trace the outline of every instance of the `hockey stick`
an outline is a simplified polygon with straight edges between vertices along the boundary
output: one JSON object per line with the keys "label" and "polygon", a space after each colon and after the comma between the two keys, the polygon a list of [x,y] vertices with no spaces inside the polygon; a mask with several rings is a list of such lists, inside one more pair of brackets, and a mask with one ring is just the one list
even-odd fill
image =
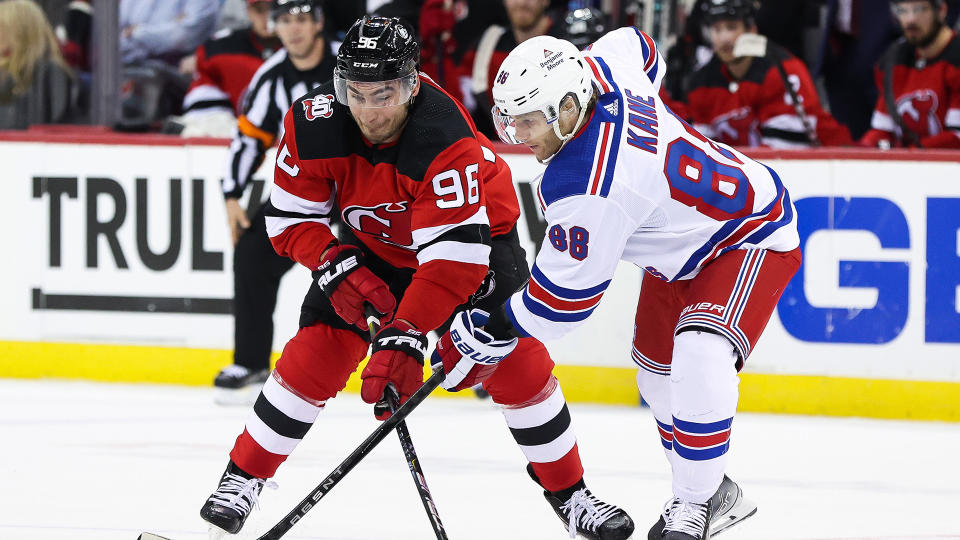
{"label": "hockey stick", "polygon": [[[815,147],[821,146],[821,142],[804,108],[800,98],[793,86],[782,62],[777,58],[774,62],[787,92],[789,93],[794,111],[799,118],[809,141]],[[737,57],[752,57],[761,58],[767,55],[767,37],[758,34],[746,33],[738,37],[734,46],[733,54]]]}
{"label": "hockey stick", "polygon": [[[416,487],[434,532],[438,540],[448,540],[447,536],[431,494],[428,487],[410,435],[404,420],[396,424],[396,429],[401,446]],[[399,397],[393,385],[389,383],[382,400],[375,405],[375,411],[378,417],[383,410],[388,408],[394,415],[397,408]],[[369,327],[371,342],[379,330],[379,320],[368,303],[364,309]]]}
{"label": "hockey stick", "polygon": [[[285,534],[322,498],[337,484],[363,459],[436,388],[446,378],[442,368],[438,368],[416,392],[373,432],[318,485],[291,511],[279,522],[256,540],[277,540]],[[170,539],[149,533],[142,533],[137,540],[170,540]]]}

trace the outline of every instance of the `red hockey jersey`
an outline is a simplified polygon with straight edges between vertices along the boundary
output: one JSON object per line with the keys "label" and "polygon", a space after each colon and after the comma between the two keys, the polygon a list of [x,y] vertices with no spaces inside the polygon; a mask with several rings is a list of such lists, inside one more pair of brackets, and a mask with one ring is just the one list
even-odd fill
{"label": "red hockey jersey", "polygon": [[424,330],[436,328],[479,287],[488,270],[490,237],[511,231],[520,214],[509,167],[492,151],[490,141],[476,130],[463,107],[424,75],[401,136],[394,144],[374,145],[366,141],[346,108],[335,100],[332,82],[324,84],[294,102],[284,121],[284,135],[278,146],[274,186],[266,213],[267,230],[276,251],[316,270],[322,253],[335,239],[329,228],[329,216],[338,207],[343,222],[371,251],[394,267],[416,269],[411,282],[399,304],[396,315]]}
{"label": "red hockey jersey", "polygon": [[[960,42],[955,35],[939,55],[931,60],[923,61],[917,57],[915,48],[904,40],[894,43],[875,69],[879,96],[871,122],[871,128],[860,141],[863,145],[876,146],[882,140],[890,141],[895,146],[904,145],[904,140],[918,140],[921,147],[930,148],[960,148]],[[906,138],[891,116],[884,94],[884,76],[883,68],[884,64],[892,64],[892,88],[896,105],[895,110],[910,133]]]}
{"label": "red hockey jersey", "polygon": [[243,28],[219,34],[199,47],[196,52],[196,69],[192,83],[184,99],[184,109],[185,113],[204,112],[212,109],[227,110],[237,115],[241,96],[257,70],[279,47],[280,43],[274,38],[266,40],[259,38],[250,28]]}
{"label": "red hockey jersey", "polygon": [[794,89],[801,100],[805,113],[821,144],[827,146],[848,145],[852,143],[848,130],[834,119],[821,105],[809,72],[801,61],[782,48],[770,43],[763,58],[754,58],[742,80],[735,80],[724,63],[715,54],[709,62],[693,74],[687,96],[688,111],[697,130],[716,141],[735,146],[766,146],[778,148],[807,147],[811,145],[805,126],[796,112],[776,63],[781,62]]}

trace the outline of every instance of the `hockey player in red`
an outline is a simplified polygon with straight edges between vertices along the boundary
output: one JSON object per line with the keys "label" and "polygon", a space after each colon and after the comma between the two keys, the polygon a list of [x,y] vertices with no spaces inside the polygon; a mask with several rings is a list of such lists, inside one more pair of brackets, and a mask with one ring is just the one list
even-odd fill
{"label": "hockey player in red", "polygon": [[893,0],[892,10],[904,30],[904,37],[892,45],[877,65],[876,80],[879,94],[870,129],[860,141],[865,146],[898,146],[932,148],[960,148],[960,45],[955,32],[946,25],[947,5],[941,0]]}
{"label": "hockey player in red", "polygon": [[[363,305],[368,304],[380,314],[381,329],[373,339],[370,359],[362,374],[362,398],[370,404],[381,400],[389,380],[404,402],[422,383],[428,332],[442,325],[457,308],[497,306],[524,284],[530,274],[515,230],[519,211],[509,168],[491,149],[490,141],[477,132],[462,106],[416,69],[419,51],[412,28],[397,19],[365,16],[349,30],[338,53],[334,79],[296,100],[285,117],[266,229],[277,251],[314,270],[315,281],[304,298],[298,334],[289,341],[230,454],[230,461],[217,489],[200,509],[203,519],[232,534],[240,530],[264,485],[304,436],[328,400],[341,391],[370,346]],[[530,464],[528,469],[567,528],[594,540],[628,539],[635,526],[625,511],[597,499],[586,487],[571,420],[548,353],[540,341],[524,338],[486,381],[485,388],[501,407],[511,432]],[[338,207],[345,231],[336,239],[329,227],[330,214]]]}
{"label": "hockey player in red", "polygon": [[[710,61],[692,75],[686,101],[696,130],[716,141],[735,146],[766,146],[778,148],[800,148],[812,146],[835,146],[853,144],[847,128],[839,124],[821,105],[809,72],[803,63],[780,46],[771,43],[756,56],[734,56],[734,45],[742,35],[756,33],[756,0],[710,0],[702,4],[709,37],[715,52]],[[790,82],[793,92],[786,87],[785,80]]]}
{"label": "hockey player in red", "polygon": [[196,52],[196,69],[192,83],[184,99],[183,106],[187,122],[191,115],[202,115],[216,111],[234,116],[238,113],[241,96],[257,70],[281,45],[270,25],[271,0],[248,0],[247,12],[251,22],[251,26],[217,34],[199,47]]}

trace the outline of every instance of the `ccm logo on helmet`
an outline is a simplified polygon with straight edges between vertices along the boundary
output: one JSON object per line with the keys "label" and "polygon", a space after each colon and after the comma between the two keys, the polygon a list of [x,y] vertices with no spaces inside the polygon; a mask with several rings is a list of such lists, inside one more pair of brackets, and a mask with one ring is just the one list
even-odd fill
{"label": "ccm logo on helmet", "polygon": [[312,121],[318,118],[328,118],[332,115],[333,110],[331,105],[334,99],[333,95],[327,94],[325,95],[318,95],[312,98],[305,99],[302,103],[305,116],[308,121]]}

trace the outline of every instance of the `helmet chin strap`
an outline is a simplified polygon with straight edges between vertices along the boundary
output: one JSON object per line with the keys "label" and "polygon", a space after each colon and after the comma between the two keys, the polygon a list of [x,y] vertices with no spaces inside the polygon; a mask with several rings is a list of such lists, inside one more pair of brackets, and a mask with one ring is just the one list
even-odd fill
{"label": "helmet chin strap", "polygon": [[559,125],[560,123],[559,118],[553,123],[552,127],[555,134],[562,143],[555,153],[539,161],[544,164],[545,164],[552,160],[574,136],[582,126],[587,108],[586,106],[580,108],[580,110],[576,124],[570,132],[566,135],[561,134]]}

